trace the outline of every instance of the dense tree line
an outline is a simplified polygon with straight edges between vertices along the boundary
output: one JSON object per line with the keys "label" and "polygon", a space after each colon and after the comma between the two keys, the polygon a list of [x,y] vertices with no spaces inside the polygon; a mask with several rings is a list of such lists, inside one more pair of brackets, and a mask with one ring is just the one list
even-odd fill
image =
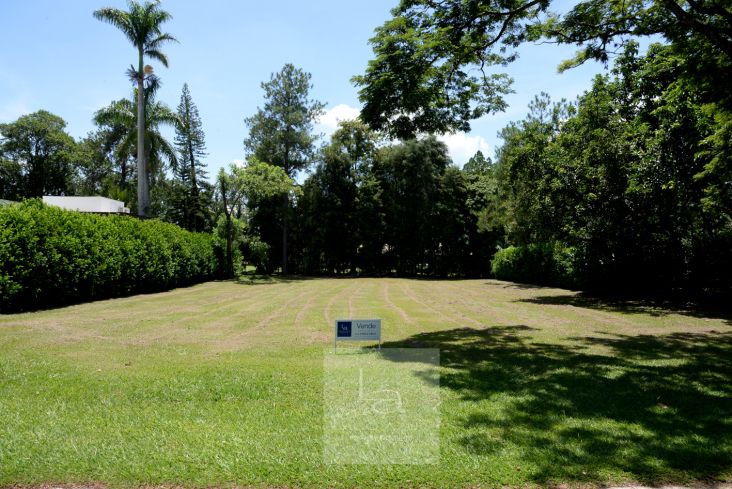
{"label": "dense tree line", "polygon": [[686,77],[686,58],[679,57],[671,45],[654,44],[642,56],[631,42],[616,62],[611,74],[596,77],[591,88],[575,102],[552,101],[546,93],[536,97],[526,118],[501,130],[502,143],[495,164],[478,154],[461,170],[451,164],[443,144],[428,136],[388,144],[361,122],[344,122],[318,154],[314,172],[303,182],[302,195],[290,210],[297,216],[293,264],[302,273],[395,273],[405,275],[488,275],[495,250],[510,246],[527,247],[528,252],[514,253],[513,258],[533,263],[534,273],[507,275],[512,278],[530,277],[530,281],[597,289],[679,290],[730,289],[732,273],[732,197],[729,143],[729,119],[721,106],[705,102],[697,81]]}
{"label": "dense tree line", "polygon": [[346,122],[334,133],[329,144],[322,149],[315,171],[304,181],[302,195],[294,209],[298,215],[297,242],[299,246],[299,270],[305,273],[425,274],[442,276],[487,274],[491,255],[496,245],[495,238],[479,233],[476,203],[481,199],[481,188],[474,183],[475,178],[490,178],[489,173],[474,175],[453,165],[447,153],[447,147],[433,137],[380,147],[377,135],[358,122]]}
{"label": "dense tree line", "polygon": [[500,176],[499,210],[508,243],[519,245],[560,242],[570,257],[564,279],[576,286],[609,289],[728,289],[732,283],[732,217],[730,152],[717,138],[730,128],[728,120],[717,106],[699,103],[700,94],[684,77],[684,65],[669,46],[653,45],[643,57],[632,43],[617,61],[612,76],[597,76],[592,87],[575,104],[551,103],[547,94],[536,98],[526,119],[502,130],[503,145],[499,150],[497,165]]}
{"label": "dense tree line", "polygon": [[[732,290],[732,92],[726,79],[732,72],[729,9],[715,2],[679,4],[672,0],[582,1],[563,15],[551,14],[548,1],[524,0],[403,0],[372,40],[375,54],[364,75],[355,78],[364,106],[359,120],[343,122],[322,146],[313,130],[325,104],[311,98],[311,75],[289,63],[262,84],[264,104],[243,121],[249,133],[244,137],[245,165],[222,169],[211,183],[207,178],[204,125],[186,84],[176,111],[155,98],[161,80],[141,64],[144,56],[168,63],[158,46],[174,39],[159,28],[169,18],[156,3],[130,3],[130,12],[106,11],[102,17],[122,29],[138,48],[140,66],[129,73],[135,87],[131,98],[114,101],[94,114],[96,130],[77,142],[67,134],[62,118],[41,110],[0,126],[0,198],[16,200],[48,194],[103,195],[130,202],[134,212],[214,235],[224,275],[235,276],[248,263],[267,273],[484,276],[582,288],[647,292]],[[504,108],[511,80],[489,68],[511,63],[520,42],[540,38],[581,47],[576,56],[562,65],[564,70],[592,58],[608,63],[610,51],[618,50],[611,72],[595,78],[590,89],[575,101],[553,101],[548,94],[538,94],[524,119],[505,126],[494,160],[480,152],[459,169],[434,134],[468,129],[472,119]],[[642,52],[626,36],[661,35],[666,39]],[[139,33],[126,24],[129,15],[140,16]],[[175,128],[175,140],[168,141],[160,130],[166,126]]]}

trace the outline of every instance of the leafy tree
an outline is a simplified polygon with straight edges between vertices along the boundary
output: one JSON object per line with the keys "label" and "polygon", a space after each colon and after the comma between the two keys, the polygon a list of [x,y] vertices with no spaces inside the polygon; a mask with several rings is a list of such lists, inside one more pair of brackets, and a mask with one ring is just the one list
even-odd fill
{"label": "leafy tree", "polygon": [[432,136],[423,140],[410,140],[395,146],[384,148],[378,158],[374,170],[383,190],[382,199],[385,215],[385,222],[383,235],[386,252],[387,266],[401,274],[412,275],[430,272],[429,267],[434,264],[435,243],[433,237],[437,235],[437,229],[445,223],[436,217],[437,205],[440,199],[441,179],[451,162],[447,152],[447,146]]}
{"label": "leafy tree", "polygon": [[[297,202],[298,223],[296,241],[301,247],[301,270],[309,274],[378,273],[396,273],[405,275],[472,276],[486,275],[499,233],[480,231],[478,210],[482,210],[488,198],[495,199],[496,180],[492,179],[491,193],[487,197],[480,194],[481,185],[473,186],[478,174],[462,171],[452,165],[444,144],[433,138],[407,141],[397,145],[381,146],[378,137],[360,121],[343,122],[321,153],[321,158],[314,172],[303,184],[303,195]],[[481,177],[494,178],[491,171]]]}
{"label": "leafy tree", "polygon": [[573,59],[562,65],[564,69],[591,59],[607,62],[609,55],[625,44],[630,37],[662,35],[676,47],[695,45],[697,49],[714,51],[732,61],[732,11],[726,2],[717,0],[698,1],[658,0],[586,0],[578,3],[564,15],[551,15],[541,23],[535,33],[547,36],[561,43],[581,45],[581,49]]}
{"label": "leafy tree", "polygon": [[98,195],[109,196],[112,192],[112,188],[116,185],[115,166],[115,159],[107,150],[107,144],[108,136],[104,130],[91,132],[79,142],[77,147],[78,157],[79,182],[77,186],[77,192],[81,195]]}
{"label": "leafy tree", "polygon": [[449,165],[440,177],[438,191],[434,204],[430,249],[430,273],[439,276],[451,276],[474,273],[477,271],[468,269],[471,252],[471,228],[475,229],[475,219],[468,210],[468,182],[464,174],[457,166]]}
{"label": "leafy tree", "polygon": [[162,32],[162,25],[170,19],[171,15],[160,8],[157,0],[140,3],[133,0],[128,0],[128,11],[109,7],[96,10],[93,14],[97,19],[111,24],[121,30],[138,51],[138,64],[136,69],[133,64],[128,71],[128,75],[137,85],[136,117],[137,125],[137,155],[138,175],[143,175],[138,180],[138,212],[139,216],[145,216],[149,202],[149,183],[146,177],[148,170],[146,157],[145,128],[146,115],[145,110],[148,106],[145,101],[146,93],[144,89],[145,83],[152,76],[152,68],[143,64],[145,56],[160,62],[167,68],[169,59],[160,49],[168,42],[176,42],[175,38],[169,34]]}
{"label": "leafy tree", "polygon": [[550,143],[560,132],[563,121],[572,115],[574,108],[563,102],[553,104],[548,94],[542,93],[533,100],[529,107],[529,114],[525,120],[510,124],[499,133],[505,143],[497,150],[497,176],[501,184],[501,198],[504,212],[500,219],[512,243],[523,244],[546,240],[556,232],[559,212],[548,197],[552,194],[550,167],[546,164],[547,148]]}
{"label": "leafy tree", "polygon": [[2,161],[2,175],[3,181],[0,185],[4,193],[1,198],[15,199],[48,195],[67,195],[73,192],[76,152],[76,143],[65,131],[66,123],[63,119],[44,110],[22,116],[12,123],[0,124],[0,161]]}
{"label": "leafy tree", "polygon": [[233,277],[235,270],[235,246],[245,228],[243,211],[246,204],[268,199],[276,195],[289,194],[295,192],[294,181],[279,167],[260,162],[255,158],[251,158],[244,168],[232,165],[228,173],[224,169],[220,169],[217,179],[217,199],[220,204],[221,219],[217,225],[217,234],[223,237],[225,248],[225,272],[228,277]]}
{"label": "leafy tree", "polygon": [[[244,140],[244,144],[249,154],[257,159],[282,168],[289,177],[293,178],[297,171],[307,168],[310,164],[317,136],[312,134],[313,124],[322,113],[324,104],[309,98],[309,93],[312,88],[311,75],[287,63],[279,73],[271,75],[270,81],[261,84],[265,94],[265,102],[263,107],[258,109],[257,113],[244,121],[249,129],[249,137]],[[288,273],[288,225],[290,210],[289,200],[286,194],[281,197],[282,267],[283,273]]]}
{"label": "leafy tree", "polygon": [[303,197],[299,200],[297,209],[300,214],[300,241],[303,246],[303,269],[309,273],[336,273],[355,272],[358,265],[361,269],[374,266],[358,256],[368,244],[372,235],[377,234],[380,227],[369,218],[368,198],[362,192],[364,182],[371,170],[376,153],[377,137],[363,123],[356,121],[348,121],[339,123],[339,128],[331,137],[330,143],[322,149],[316,169],[303,185]]}
{"label": "leafy tree", "polygon": [[578,45],[582,48],[575,58],[560,65],[565,69],[590,59],[605,60],[631,37],[660,35],[665,37],[686,60],[687,68],[684,75],[705,90],[707,101],[720,103],[729,109],[732,93],[728,83],[708,83],[721,73],[732,74],[732,12],[723,0],[692,1],[670,0],[582,0],[562,15],[549,12],[550,0],[402,0],[392,13],[393,17],[377,30],[371,41],[375,54],[364,75],[354,77],[363,105],[361,118],[373,128],[403,138],[417,134],[469,130],[471,120],[506,107],[502,96],[508,91],[510,81],[505,75],[491,71],[516,59],[515,48],[524,41],[544,39],[554,42]]}
{"label": "leafy tree", "polygon": [[466,226],[469,249],[466,263],[461,264],[466,268],[466,274],[487,275],[491,259],[498,246],[504,242],[506,225],[506,199],[501,194],[500,190],[498,169],[491,159],[483,156],[482,152],[478,151],[463,167],[462,172],[464,177],[467,194],[465,204],[467,208],[470,222]]}
{"label": "leafy tree", "polygon": [[17,200],[21,199],[23,194],[22,173],[22,167],[20,163],[9,160],[5,160],[0,157],[0,199],[13,200]]}
{"label": "leafy tree", "polygon": [[504,215],[509,243],[522,246],[508,254],[515,258],[538,259],[540,254],[569,271],[575,285],[608,291],[652,293],[709,289],[722,290],[728,287],[732,264],[727,251],[732,244],[730,209],[718,192],[730,178],[718,165],[725,150],[717,145],[716,136],[724,131],[719,117],[709,113],[707,104],[700,104],[699,88],[682,75],[685,65],[672,46],[652,45],[645,56],[638,56],[636,47],[631,44],[618,59],[613,77],[599,75],[574,108],[552,103],[545,96],[534,101],[528,118],[503,130],[504,146],[498,150],[499,193],[505,202]]}
{"label": "leafy tree", "polygon": [[[115,177],[113,188],[129,197],[134,197],[134,193],[130,187],[130,181],[133,175],[135,165],[134,146],[130,147],[132,138],[126,137],[131,133],[129,117],[98,117],[101,112],[108,109],[101,109],[94,114],[93,120],[97,127],[93,135],[88,136],[89,142],[93,147],[92,151],[105,155],[114,167]],[[135,126],[132,131],[136,131],[136,124],[133,120]],[[109,108],[113,107],[116,103],[112,103]],[[131,203],[130,199],[122,199]]]}
{"label": "leafy tree", "polygon": [[207,220],[208,208],[206,200],[206,194],[202,194],[201,187],[207,176],[204,164],[202,160],[206,155],[205,135],[203,131],[201,119],[197,107],[193,101],[187,84],[184,84],[179,105],[177,109],[178,123],[176,127],[175,145],[179,155],[179,160],[174,172],[181,188],[174,204],[180,217],[179,224],[190,230],[197,231],[203,230]]}
{"label": "leafy tree", "polygon": [[487,159],[480,150],[466,162],[463,169],[466,173],[481,175],[487,174],[491,172],[493,168],[493,164],[489,156]]}
{"label": "leafy tree", "polygon": [[374,129],[384,131],[394,137],[408,138],[421,133],[440,133],[470,130],[470,120],[504,109],[506,105],[503,96],[510,91],[510,79],[504,74],[494,72],[495,67],[506,64],[516,58],[513,49],[525,36],[527,25],[548,7],[549,0],[493,0],[477,1],[451,0],[436,2],[429,0],[402,0],[392,12],[393,18],[377,29],[371,41],[375,56],[369,63],[365,75],[354,77],[363,107],[360,117]]}

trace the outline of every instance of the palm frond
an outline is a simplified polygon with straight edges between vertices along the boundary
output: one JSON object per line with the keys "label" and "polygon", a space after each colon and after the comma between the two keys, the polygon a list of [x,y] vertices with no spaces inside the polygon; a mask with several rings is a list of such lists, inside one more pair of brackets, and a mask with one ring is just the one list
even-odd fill
{"label": "palm frond", "polygon": [[125,35],[133,44],[135,41],[135,31],[130,13],[122,10],[110,7],[104,7],[93,12],[93,16],[98,20],[108,23],[116,27],[125,34]]}
{"label": "palm frond", "polygon": [[168,67],[168,59],[166,55],[160,51],[156,49],[146,49],[145,54],[152,59],[155,59],[159,61],[166,67]]}
{"label": "palm frond", "polygon": [[176,112],[166,105],[159,102],[156,102],[148,107],[148,111],[154,119],[156,124],[161,124],[176,127],[180,122],[179,118]]}
{"label": "palm frond", "polygon": [[152,100],[162,84],[160,78],[153,74],[145,76],[145,81],[144,94],[146,100]]}
{"label": "palm frond", "polygon": [[155,38],[149,41],[146,45],[147,50],[157,50],[164,44],[170,42],[178,43],[179,41],[173,36],[167,33],[164,33],[159,35]]}
{"label": "palm frond", "polygon": [[140,75],[133,65],[130,65],[130,69],[129,67],[125,72],[128,78],[131,82],[136,83],[139,79]]}
{"label": "palm frond", "polygon": [[135,113],[135,104],[125,98],[111,103],[110,105],[95,112],[93,119],[96,125],[114,127],[120,126],[129,127],[130,124],[134,125],[136,116]]}
{"label": "palm frond", "polygon": [[178,161],[177,154],[174,148],[169,141],[161,136],[162,137],[157,138],[157,151],[158,155],[162,156],[167,161],[170,168],[174,172],[178,170]]}

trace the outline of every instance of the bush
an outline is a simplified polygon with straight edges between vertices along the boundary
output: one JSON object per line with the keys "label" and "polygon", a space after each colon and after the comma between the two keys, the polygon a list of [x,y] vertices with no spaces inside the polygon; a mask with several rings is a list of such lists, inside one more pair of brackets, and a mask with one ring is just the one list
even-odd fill
{"label": "bush", "polygon": [[141,221],[129,216],[106,216],[80,213],[47,206],[37,200],[29,200],[25,203],[0,207],[0,311],[5,312],[55,306],[87,300],[163,290],[206,280],[214,276],[217,266],[212,237],[205,234],[188,232],[175,225],[156,221]]}
{"label": "bush", "polygon": [[578,285],[578,279],[576,273],[577,254],[575,249],[558,243],[539,243],[522,246],[510,246],[496,252],[491,263],[492,274],[496,279],[525,283],[554,286],[573,287]]}

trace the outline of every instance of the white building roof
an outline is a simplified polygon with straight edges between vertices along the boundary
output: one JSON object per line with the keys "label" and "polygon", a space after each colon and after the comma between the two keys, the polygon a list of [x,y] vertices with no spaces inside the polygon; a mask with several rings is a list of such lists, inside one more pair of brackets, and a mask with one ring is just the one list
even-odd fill
{"label": "white building roof", "polygon": [[82,197],[78,196],[43,196],[43,202],[49,205],[60,207],[64,209],[82,212],[97,213],[130,213],[129,209],[124,206],[124,202],[103,197],[95,196]]}

